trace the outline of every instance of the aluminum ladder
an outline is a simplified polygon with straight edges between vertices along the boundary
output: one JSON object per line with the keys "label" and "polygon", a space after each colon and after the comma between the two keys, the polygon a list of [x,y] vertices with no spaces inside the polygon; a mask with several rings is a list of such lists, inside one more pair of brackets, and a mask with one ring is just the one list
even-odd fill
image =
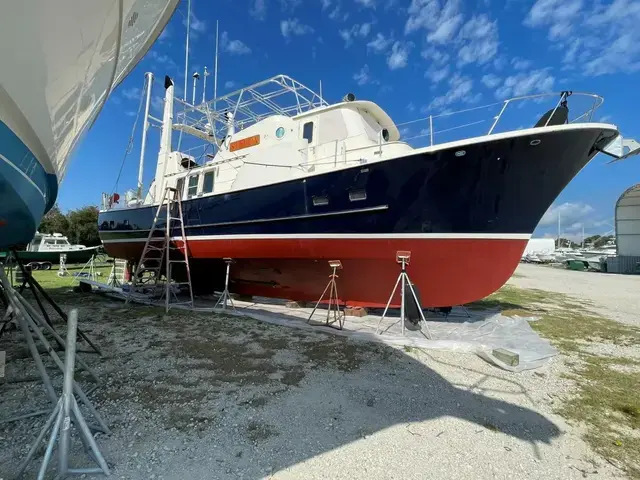
{"label": "aluminum ladder", "polygon": [[[141,281],[144,273],[149,272],[153,274],[154,293],[160,284],[160,279],[163,273],[165,277],[164,287],[159,300],[165,300],[165,309],[167,313],[172,305],[184,304],[194,306],[187,241],[185,232],[180,192],[175,187],[166,187],[162,200],[157,209],[143,252],[137,265],[127,302],[132,294],[136,294],[139,286],[146,283]],[[186,281],[180,282],[171,281],[174,264],[184,264],[186,272]],[[175,289],[183,286],[188,286],[189,294],[189,301],[179,301]],[[175,228],[172,222],[178,222],[180,230],[180,243],[172,242],[172,233]],[[162,213],[166,213],[163,236],[155,235],[156,231],[162,230]],[[176,205],[178,216],[173,216]],[[178,255],[171,255],[178,250]]]}
{"label": "aluminum ladder", "polygon": [[107,282],[108,285],[114,287],[120,287],[125,284],[125,275],[127,268],[127,260],[114,258]]}

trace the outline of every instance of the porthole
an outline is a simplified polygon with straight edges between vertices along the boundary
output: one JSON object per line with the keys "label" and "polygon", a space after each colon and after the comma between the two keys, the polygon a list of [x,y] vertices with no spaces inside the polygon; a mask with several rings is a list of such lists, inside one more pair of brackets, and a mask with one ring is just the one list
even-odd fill
{"label": "porthole", "polygon": [[540,144],[541,142],[541,140],[537,139],[535,139],[530,142],[531,147],[532,146],[536,146]]}
{"label": "porthole", "polygon": [[285,134],[285,130],[284,127],[279,127],[276,131],[276,137],[279,139],[283,138]]}
{"label": "porthole", "polygon": [[466,151],[462,150],[455,152],[455,156],[458,157],[462,157],[466,155]]}

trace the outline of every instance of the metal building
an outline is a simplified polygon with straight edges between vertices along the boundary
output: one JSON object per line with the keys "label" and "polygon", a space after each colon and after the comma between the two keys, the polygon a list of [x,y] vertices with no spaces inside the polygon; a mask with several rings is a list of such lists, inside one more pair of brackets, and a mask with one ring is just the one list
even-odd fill
{"label": "metal building", "polygon": [[640,184],[636,184],[628,189],[621,195],[616,203],[615,212],[615,220],[617,251],[618,256],[640,256]]}

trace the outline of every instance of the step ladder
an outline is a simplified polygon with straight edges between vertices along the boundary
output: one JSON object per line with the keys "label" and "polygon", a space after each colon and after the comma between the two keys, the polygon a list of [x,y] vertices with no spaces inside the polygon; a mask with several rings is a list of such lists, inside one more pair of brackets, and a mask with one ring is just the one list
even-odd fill
{"label": "step ladder", "polygon": [[[129,298],[133,295],[140,292],[140,287],[148,289],[151,283],[153,287],[152,293],[156,293],[159,287],[163,286],[159,301],[165,300],[165,312],[168,312],[171,306],[181,304],[194,306],[189,262],[188,247],[185,233],[180,191],[173,187],[166,187],[162,200],[158,207],[141,257],[137,265],[131,286]],[[186,271],[186,281],[180,282],[171,281],[174,264],[184,264]],[[176,290],[183,286],[188,286],[189,294],[189,301],[179,301]],[[178,222],[181,237],[179,244],[172,242],[173,222]],[[163,207],[165,208],[166,218],[164,222],[164,236],[156,235],[162,228]],[[145,282],[144,274],[151,274],[151,278]],[[160,279],[164,275],[164,285]]]}
{"label": "step ladder", "polygon": [[109,275],[107,282],[108,285],[114,287],[121,287],[125,284],[126,280],[126,272],[128,267],[127,260],[115,258],[113,263]]}

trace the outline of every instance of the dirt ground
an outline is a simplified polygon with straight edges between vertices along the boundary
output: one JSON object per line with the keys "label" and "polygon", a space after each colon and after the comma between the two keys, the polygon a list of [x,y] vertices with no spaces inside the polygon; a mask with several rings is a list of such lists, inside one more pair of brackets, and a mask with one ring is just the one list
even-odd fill
{"label": "dirt ground", "polygon": [[[219,315],[172,312],[167,318],[160,309],[128,305],[93,294],[69,294],[64,287],[54,294],[66,309],[78,307],[81,327],[102,347],[103,355],[80,353],[104,382],[90,397],[113,433],[109,436],[97,434],[97,442],[116,479],[210,479],[245,478],[303,479],[546,478],[625,478],[624,467],[606,460],[584,440],[585,427],[566,420],[557,410],[576,393],[576,384],[566,377],[575,358],[562,354],[540,369],[515,374],[500,370],[473,355],[396,348]],[[10,478],[44,423],[44,416],[0,425],[0,478]],[[14,413],[48,408],[48,403],[40,382],[0,383],[0,419]],[[11,332],[0,339],[0,350],[8,350],[6,377],[10,382],[35,376],[32,360],[26,357],[19,333]],[[534,288],[549,286],[545,272],[521,267],[512,282]],[[608,304],[577,281],[571,293],[578,298],[582,295],[596,308],[606,309]],[[90,465],[75,438],[72,465]],[[76,377],[86,390],[94,384],[79,370]],[[42,455],[32,465],[26,478],[34,478]],[[638,296],[631,286],[625,292]]]}

